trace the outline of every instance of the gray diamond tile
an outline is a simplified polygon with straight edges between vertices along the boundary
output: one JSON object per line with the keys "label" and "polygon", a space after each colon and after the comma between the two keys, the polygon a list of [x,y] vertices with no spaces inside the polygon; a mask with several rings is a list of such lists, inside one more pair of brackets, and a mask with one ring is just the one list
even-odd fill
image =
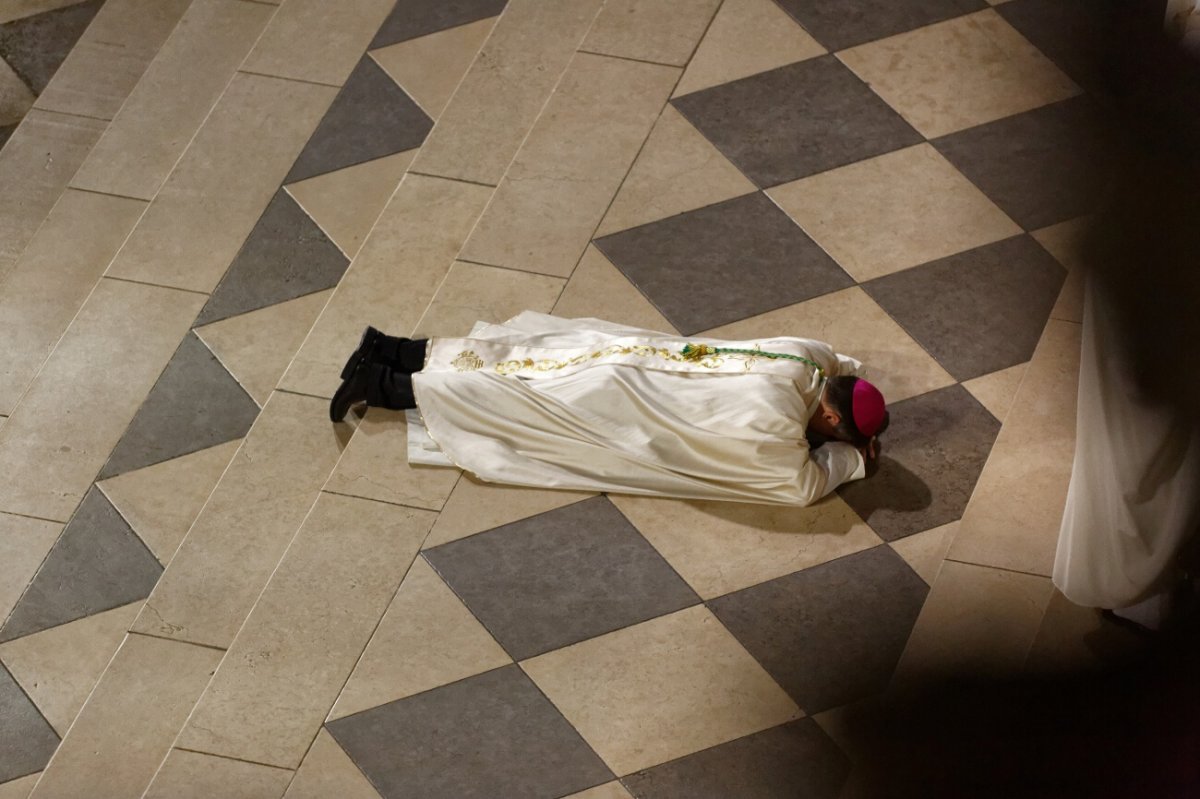
{"label": "gray diamond tile", "polygon": [[1120,27],[1120,5],[1129,5],[1117,0],[1013,0],[995,7],[998,13],[1080,85],[1092,89],[1100,89],[1105,82],[1104,69],[1112,64],[1112,49],[1118,37],[1127,32]]}
{"label": "gray diamond tile", "polygon": [[809,715],[883,691],[890,679],[928,592],[928,585],[888,546],[879,546],[709,601],[708,605],[727,628]]}
{"label": "gray diamond tile", "polygon": [[0,632],[0,641],[7,641],[140,600],[149,595],[162,571],[162,566],[101,492],[93,486],[55,544]]}
{"label": "gray diamond tile", "polygon": [[28,16],[0,25],[0,55],[36,95],[40,95],[103,4],[103,0],[90,1]]}
{"label": "gray diamond tile", "polygon": [[7,670],[0,664],[0,784],[40,771],[46,766],[57,747],[59,739],[50,725]]}
{"label": "gray diamond tile", "polygon": [[810,34],[829,50],[836,51],[921,27],[989,7],[985,0],[775,0],[778,4],[803,26]]}
{"label": "gray diamond tile", "polygon": [[892,541],[957,520],[961,517],[1000,428],[1000,422],[959,385],[955,385],[890,405],[891,423],[882,440],[882,449],[877,471],[867,479],[843,485],[836,491],[885,541]]}
{"label": "gray diamond tile", "polygon": [[368,49],[375,49],[473,22],[501,14],[508,0],[401,0],[385,20]]}
{"label": "gray diamond tile", "polygon": [[328,723],[328,730],[385,799],[494,799],[498,797],[521,797],[525,799],[554,799],[612,780],[612,773],[518,666],[514,664]]}
{"label": "gray diamond tile", "polygon": [[849,772],[850,762],[812,718],[805,718],[748,736],[624,777],[622,781],[635,799],[794,799],[836,799]]}
{"label": "gray diamond tile", "polygon": [[747,176],[763,189],[925,141],[923,137],[833,55],[810,59],[673,99],[675,107]]}
{"label": "gray diamond tile", "polygon": [[863,287],[874,300],[960,382],[1026,362],[1032,355],[1064,281],[1066,270],[1028,235],[1020,235],[866,282]]}
{"label": "gray diamond tile", "polygon": [[480,621],[514,659],[520,660],[698,604],[699,598],[606,497],[596,497],[424,551],[425,557]]}
{"label": "gray diamond tile", "polygon": [[15,130],[19,123],[6,126],[0,126],[0,148],[1,150]]}
{"label": "gray diamond tile", "polygon": [[853,280],[797,225],[762,193],[755,193],[596,239],[595,244],[684,336],[692,334],[853,285]]}

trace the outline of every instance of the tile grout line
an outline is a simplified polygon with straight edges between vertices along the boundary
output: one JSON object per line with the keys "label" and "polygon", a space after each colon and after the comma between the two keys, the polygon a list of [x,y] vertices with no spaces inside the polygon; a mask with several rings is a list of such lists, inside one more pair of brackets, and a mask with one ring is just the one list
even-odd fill
{"label": "tile grout line", "polygon": [[[678,69],[682,71],[686,68],[686,64],[682,66],[681,65],[655,61],[648,59],[639,58],[609,53],[605,53],[578,48],[576,52],[582,54],[631,62],[657,66]],[[707,34],[707,27],[704,33]]]}
{"label": "tile grout line", "polygon": [[65,191],[74,191],[102,196],[119,198],[143,203],[147,205],[152,201],[147,199],[89,188],[71,185],[69,183]]}
{"label": "tile grout line", "polygon": [[[279,770],[294,773],[297,769],[285,767],[263,762],[245,759],[223,754],[185,747],[174,746],[171,750],[185,752],[223,759],[226,760]],[[256,0],[243,0],[246,2],[253,2]],[[259,3],[265,5],[267,3]]]}
{"label": "tile grout line", "polygon": [[405,174],[409,174],[452,181],[494,189],[498,188],[498,184],[491,184],[479,181],[475,181],[463,178],[436,174],[418,171],[409,169]]}
{"label": "tile grout line", "polygon": [[535,275],[558,280],[566,281],[569,279],[561,275],[553,275],[548,273],[522,269],[515,267],[488,263],[460,258],[456,258],[455,262],[490,268],[499,269],[526,275]]}
{"label": "tile grout line", "polygon": [[35,104],[30,110],[35,111],[80,119],[103,122],[111,124],[112,119],[108,118],[78,113],[74,112],[62,111],[45,107],[40,107]]}
{"label": "tile grout line", "polygon": [[[205,292],[173,286],[164,285],[130,278],[108,275],[102,275],[100,281],[108,280],[174,291],[207,297],[211,295]],[[192,332],[190,327],[188,332]]]}
{"label": "tile grout line", "polygon": [[[271,79],[332,88],[340,90],[344,84],[336,84],[304,79],[269,74],[246,69],[239,66],[235,71],[235,75],[239,74]],[[257,5],[274,5],[267,3],[254,3]]]}
{"label": "tile grout line", "polygon": [[133,635],[179,644],[198,647],[221,652],[226,652],[227,650],[218,646],[183,639],[173,638],[135,630],[127,630],[127,635]]}

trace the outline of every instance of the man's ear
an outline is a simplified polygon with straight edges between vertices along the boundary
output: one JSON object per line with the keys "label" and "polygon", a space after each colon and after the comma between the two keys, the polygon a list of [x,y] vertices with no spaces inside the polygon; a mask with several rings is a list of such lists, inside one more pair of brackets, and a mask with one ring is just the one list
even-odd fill
{"label": "man's ear", "polygon": [[823,413],[826,421],[835,428],[840,424],[841,420],[840,416],[835,410],[825,409]]}

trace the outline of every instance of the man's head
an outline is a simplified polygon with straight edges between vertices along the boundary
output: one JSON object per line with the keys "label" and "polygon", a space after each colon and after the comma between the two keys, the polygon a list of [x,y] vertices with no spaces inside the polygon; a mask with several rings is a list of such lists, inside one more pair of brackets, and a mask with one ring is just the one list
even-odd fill
{"label": "man's head", "polygon": [[823,436],[848,442],[857,447],[864,447],[870,442],[871,438],[882,434],[888,426],[890,418],[881,393],[869,382],[853,376],[840,376],[827,379],[819,405],[809,422],[809,426]]}

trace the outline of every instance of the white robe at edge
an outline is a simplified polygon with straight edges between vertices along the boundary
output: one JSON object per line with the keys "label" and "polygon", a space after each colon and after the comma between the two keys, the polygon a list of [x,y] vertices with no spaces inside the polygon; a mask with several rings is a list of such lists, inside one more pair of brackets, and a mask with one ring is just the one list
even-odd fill
{"label": "white robe at edge", "polygon": [[736,341],[681,337],[592,319],[564,319],[527,311],[501,324],[479,323],[467,338],[431,338],[425,368],[412,377],[419,411],[409,411],[409,461],[418,464],[460,466],[486,482],[684,498],[806,505],[830,493],[839,484],[866,475],[862,457],[850,443],[830,442],[811,452],[804,434],[808,420],[818,403],[823,380],[812,366],[795,360],[722,355],[695,363],[676,355],[688,343],[800,355],[821,365],[827,376],[858,373],[860,362],[837,354],[824,342],[791,337]]}

